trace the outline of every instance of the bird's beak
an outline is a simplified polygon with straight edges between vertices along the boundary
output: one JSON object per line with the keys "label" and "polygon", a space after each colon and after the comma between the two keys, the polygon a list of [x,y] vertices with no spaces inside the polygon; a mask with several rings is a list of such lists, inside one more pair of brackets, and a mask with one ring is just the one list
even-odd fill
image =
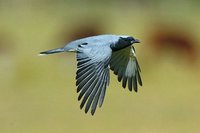
{"label": "bird's beak", "polygon": [[141,42],[137,39],[135,39],[134,43],[139,43]]}

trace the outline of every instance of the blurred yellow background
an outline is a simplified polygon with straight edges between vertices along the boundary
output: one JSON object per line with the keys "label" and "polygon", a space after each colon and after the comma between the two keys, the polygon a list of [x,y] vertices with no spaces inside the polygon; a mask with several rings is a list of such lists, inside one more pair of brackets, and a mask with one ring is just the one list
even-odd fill
{"label": "blurred yellow background", "polygon": [[[177,1],[171,0],[154,0],[150,1],[146,0],[103,0],[99,1],[89,0],[60,0],[56,1],[50,0],[0,0],[0,112],[0,133],[74,133],[78,132],[85,133],[108,133],[112,132],[123,133],[187,133],[191,132],[196,133],[200,132],[200,59],[200,15],[199,0],[181,0]],[[77,101],[77,96],[75,83],[76,61],[74,53],[65,53],[41,57],[37,56],[39,52],[50,49],[63,46],[71,40],[82,37],[99,34],[124,34],[131,35],[139,39],[143,43],[135,45],[137,55],[142,71],[143,86],[139,88],[139,92],[137,93],[122,89],[120,82],[119,84],[116,77],[111,71],[111,81],[106,94],[105,101],[102,108],[98,108],[95,115],[85,114],[84,111],[79,109],[80,102]]]}

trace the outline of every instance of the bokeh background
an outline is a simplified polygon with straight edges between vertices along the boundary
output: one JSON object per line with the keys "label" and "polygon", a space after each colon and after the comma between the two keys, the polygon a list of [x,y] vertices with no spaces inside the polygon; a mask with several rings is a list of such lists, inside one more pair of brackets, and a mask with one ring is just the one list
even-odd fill
{"label": "bokeh background", "polygon": [[[50,0],[0,0],[0,133],[74,133],[78,132],[85,133],[107,133],[111,132],[124,133],[186,133],[191,132],[196,133],[200,132],[200,53],[200,0],[128,0],[103,0],[99,1],[91,0],[60,0],[56,1]],[[107,92],[105,101],[103,107],[97,110],[95,115],[85,114],[84,111],[79,109],[80,102],[77,101],[77,96],[75,83],[76,61],[74,53],[66,53],[40,57],[36,55],[41,51],[63,46],[68,42],[74,39],[99,34],[107,34],[124,34],[131,35],[141,40],[142,44],[135,44],[137,55],[142,70],[143,86],[139,88],[139,92],[137,93],[122,89],[121,83],[118,83],[115,75],[111,73],[111,82]]]}

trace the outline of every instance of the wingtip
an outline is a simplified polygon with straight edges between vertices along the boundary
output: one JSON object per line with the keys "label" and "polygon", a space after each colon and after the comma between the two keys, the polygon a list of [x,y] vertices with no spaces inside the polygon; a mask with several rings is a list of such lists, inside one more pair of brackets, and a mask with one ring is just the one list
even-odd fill
{"label": "wingtip", "polygon": [[89,109],[85,108],[85,114],[87,114]]}
{"label": "wingtip", "polygon": [[91,112],[91,115],[94,116],[94,113],[96,112]]}

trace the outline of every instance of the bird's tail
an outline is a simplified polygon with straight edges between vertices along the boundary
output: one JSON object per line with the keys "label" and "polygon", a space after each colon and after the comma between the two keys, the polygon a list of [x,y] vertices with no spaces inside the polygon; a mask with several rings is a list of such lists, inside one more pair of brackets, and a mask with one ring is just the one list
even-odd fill
{"label": "bird's tail", "polygon": [[39,56],[51,54],[57,53],[64,52],[64,48],[55,48],[57,49],[47,50],[49,51],[44,51],[39,53]]}

